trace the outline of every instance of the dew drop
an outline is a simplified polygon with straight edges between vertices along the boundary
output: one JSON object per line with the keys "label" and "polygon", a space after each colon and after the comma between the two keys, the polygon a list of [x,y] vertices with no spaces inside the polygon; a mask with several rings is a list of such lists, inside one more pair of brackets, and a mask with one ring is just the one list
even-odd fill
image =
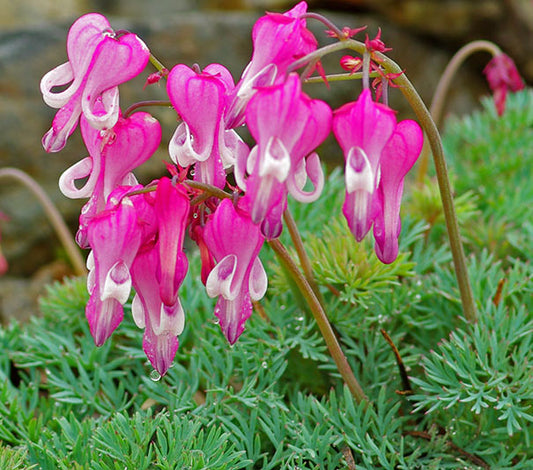
{"label": "dew drop", "polygon": [[304,317],[303,315],[301,316],[296,317],[296,321],[300,322],[304,321]]}
{"label": "dew drop", "polygon": [[263,361],[261,365],[261,366],[263,369],[267,369],[268,365],[266,361]]}
{"label": "dew drop", "polygon": [[161,374],[155,369],[151,371],[150,375],[149,375],[151,380],[155,382],[159,381],[161,378]]}

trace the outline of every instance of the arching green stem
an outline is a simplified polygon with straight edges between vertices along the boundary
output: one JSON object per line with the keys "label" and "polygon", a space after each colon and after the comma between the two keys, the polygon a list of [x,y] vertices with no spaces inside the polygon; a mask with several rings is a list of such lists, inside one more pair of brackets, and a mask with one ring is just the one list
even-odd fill
{"label": "arching green stem", "polygon": [[126,118],[138,109],[145,107],[153,106],[166,107],[172,107],[172,103],[170,101],[156,100],[148,100],[144,101],[135,103],[128,107],[124,113],[123,112],[123,117]]}
{"label": "arching green stem", "polygon": [[45,213],[67,253],[76,274],[84,276],[87,272],[84,261],[74,241],[72,236],[61,215],[51,200],[36,181],[24,172],[15,168],[6,167],[0,169],[0,179],[4,178],[13,179],[21,183],[33,193],[41,204],[44,209]]}
{"label": "arching green stem", "polygon": [[[482,40],[478,40],[467,44],[457,51],[447,65],[435,89],[430,107],[430,113],[436,126],[440,127],[445,102],[445,98],[452,82],[452,80],[462,63],[472,54],[479,51],[485,51],[490,53],[495,56],[501,53],[499,47],[490,41]],[[417,182],[422,183],[427,173],[429,161],[429,148],[425,142],[418,164]]]}
{"label": "arching green stem", "polygon": [[306,251],[300,234],[295,221],[288,207],[284,213],[283,217],[290,236],[297,253],[299,261],[307,281],[321,304],[324,305],[323,299],[318,286],[315,280],[311,263]]}
{"label": "arching green stem", "polygon": [[308,304],[311,310],[332,357],[340,373],[357,403],[368,400],[353,372],[343,352],[320,302],[305,277],[298,268],[281,242],[277,239],[268,242],[269,246],[273,249],[297,285]]}

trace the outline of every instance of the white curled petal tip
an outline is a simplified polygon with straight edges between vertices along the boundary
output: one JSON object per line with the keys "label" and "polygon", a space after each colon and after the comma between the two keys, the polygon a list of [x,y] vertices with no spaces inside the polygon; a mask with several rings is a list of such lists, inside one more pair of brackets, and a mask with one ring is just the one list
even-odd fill
{"label": "white curled petal tip", "polygon": [[193,143],[194,139],[187,124],[182,122],[177,128],[169,142],[169,154],[173,162],[182,166],[182,167],[186,167],[201,161],[206,161],[210,154],[204,155],[200,155],[194,150]]}
{"label": "white curled petal tip", "polygon": [[256,258],[253,265],[250,273],[249,286],[250,298],[255,301],[259,300],[265,295],[268,285],[268,278],[265,270],[259,258]]}
{"label": "white curled petal tip", "polygon": [[141,300],[138,294],[136,294],[133,299],[131,308],[133,320],[138,328],[143,329],[146,327],[145,316],[145,310]]}
{"label": "white curled petal tip", "polygon": [[123,305],[128,299],[131,289],[132,281],[128,266],[123,261],[119,260],[110,268],[106,276],[100,298],[103,301],[109,298],[113,298]]}
{"label": "white curled petal tip", "polygon": [[281,140],[273,135],[269,140],[262,155],[260,156],[261,160],[259,164],[259,176],[264,177],[269,176],[273,176],[281,183],[286,180],[291,168],[291,161],[290,154]]}
{"label": "white curled petal tip", "polygon": [[[307,159],[302,161],[300,166],[295,172],[292,177],[288,179],[287,188],[291,195],[299,202],[308,203],[316,201],[322,192],[325,181],[324,175],[318,154],[312,153]],[[311,191],[302,191],[308,177],[315,188]]]}
{"label": "white curled petal tip", "polygon": [[363,149],[359,147],[352,147],[349,151],[346,161],[345,178],[346,189],[348,193],[352,193],[355,191],[364,191],[371,194],[374,192],[375,188],[376,179],[367,156]]}
{"label": "white curled petal tip", "polygon": [[113,128],[118,121],[120,109],[119,102],[119,92],[118,87],[113,87],[101,93],[103,107],[105,111],[104,114],[95,114],[93,109],[97,97],[91,96],[90,94],[92,90],[85,89],[82,96],[82,113],[93,128],[100,130]]}
{"label": "white curled petal tip", "polygon": [[63,86],[73,81],[74,77],[70,62],[66,62],[56,67],[44,75],[40,83],[40,89],[45,103],[52,108],[60,108],[65,105],[77,90],[78,86],[73,83],[68,88],[61,92],[52,92],[52,89],[57,86]]}
{"label": "white curled petal tip", "polygon": [[160,312],[160,319],[158,327],[154,326],[153,328],[155,335],[160,335],[164,333],[169,333],[174,336],[178,336],[183,332],[185,319],[184,312],[179,298],[173,306],[166,306],[162,302]]}
{"label": "white curled petal tip", "polygon": [[206,282],[206,289],[208,296],[215,297],[220,295],[227,300],[234,300],[237,296],[241,287],[242,286],[233,286],[233,280],[236,272],[237,264],[237,259],[236,255],[231,254],[224,257],[211,271]]}
{"label": "white curled petal tip", "polygon": [[[93,174],[93,159],[90,157],[86,157],[69,168],[62,173],[59,179],[59,188],[63,195],[72,199],[76,199],[90,197],[95,187],[98,175]],[[75,186],[75,181],[80,180],[87,177],[88,175],[89,178],[84,186],[79,189]]]}

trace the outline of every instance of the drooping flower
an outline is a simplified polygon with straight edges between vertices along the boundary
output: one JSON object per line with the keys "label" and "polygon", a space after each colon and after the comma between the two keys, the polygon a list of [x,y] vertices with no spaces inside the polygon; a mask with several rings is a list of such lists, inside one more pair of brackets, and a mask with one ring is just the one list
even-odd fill
{"label": "drooping flower", "polygon": [[304,0],[285,13],[268,13],[256,22],[252,30],[253,52],[250,62],[244,71],[239,82],[231,94],[231,101],[226,118],[226,124],[229,129],[240,125],[244,122],[246,105],[254,93],[256,88],[272,85],[284,80],[284,76],[290,64],[296,60],[316,50],[317,42],[313,34],[307,29],[305,18],[301,18],[307,11],[307,3]]}
{"label": "drooping flower", "polygon": [[[126,34],[116,37],[106,18],[96,13],[90,13],[79,18],[70,28],[67,39],[67,51],[69,60],[50,71],[42,78],[40,86],[44,101],[50,106],[59,109],[53,121],[52,127],[43,138],[43,146],[47,152],[57,152],[64,147],[68,138],[76,128],[81,113],[83,113],[90,125],[98,129],[108,129],[114,126],[119,116],[119,102],[118,85],[127,81],[138,75],[148,63],[150,53],[145,44],[135,34]],[[103,106],[104,113],[95,113],[95,105],[100,100]],[[64,91],[53,92],[54,87],[69,85]]]}
{"label": "drooping flower", "polygon": [[[92,127],[86,118],[82,116],[81,123],[82,136],[90,155],[68,169],[61,176],[59,182],[60,189],[65,196],[72,198],[90,198],[82,210],[80,217],[80,227],[76,238],[78,243],[82,247],[87,247],[87,225],[91,218],[104,209],[111,192],[121,185],[135,185],[136,181],[131,171],[149,159],[156,152],[161,140],[161,125],[149,113],[137,112],[126,118],[120,117],[113,129],[104,133]],[[83,187],[77,188],[74,182],[87,178]]]}
{"label": "drooping flower", "polygon": [[177,297],[172,305],[166,305],[161,299],[160,293],[161,285],[158,279],[157,269],[160,264],[159,250],[157,246],[152,245],[139,252],[134,261],[131,270],[133,283],[136,293],[132,303],[132,314],[137,326],[145,329],[143,340],[143,348],[153,367],[162,375],[166,373],[173,360],[179,345],[178,338],[184,327],[184,313],[180,301]]}
{"label": "drooping flower", "polygon": [[87,285],[90,297],[86,307],[86,315],[95,344],[99,346],[105,342],[123,319],[123,305],[129,297],[131,286],[130,268],[141,243],[141,233],[138,229],[136,211],[129,198],[124,198],[119,204],[100,213],[92,218],[87,230],[88,243],[92,250],[87,263],[90,271],[87,280]]}
{"label": "drooping flower", "polygon": [[183,250],[183,246],[189,211],[189,199],[185,190],[179,184],[173,184],[169,178],[164,177],[159,180],[156,191],[154,208],[158,223],[158,236],[159,264],[157,270],[157,278],[160,285],[159,293],[162,303],[170,307],[175,306],[178,298],[178,290],[184,279],[188,268],[188,261]]}
{"label": "drooping flower", "polygon": [[207,246],[217,263],[208,276],[206,284],[206,289],[209,297],[219,297],[215,309],[215,314],[220,321],[220,327],[230,344],[234,344],[243,331],[245,322],[250,316],[252,312],[252,302],[261,299],[267,290],[267,277],[258,255],[264,241],[259,229],[252,221],[246,212],[234,207],[233,202],[226,198],[219,205],[213,216],[206,224],[204,231],[204,239]]}
{"label": "drooping flower", "polygon": [[423,133],[420,127],[414,120],[404,120],[397,124],[394,132],[382,152],[380,163],[380,180],[377,193],[377,205],[379,209],[374,220],[373,232],[375,240],[375,253],[384,264],[391,264],[398,256],[398,238],[401,230],[400,209],[403,190],[403,180],[416,161],[421,151],[423,143]]}
{"label": "drooping flower", "polygon": [[509,56],[504,53],[500,53],[492,58],[485,68],[484,73],[494,96],[495,107],[499,116],[503,115],[505,108],[506,96],[509,91],[515,92],[523,89],[525,85],[518,71],[514,62]]}
{"label": "drooping flower", "polygon": [[343,213],[356,240],[361,241],[374,224],[375,251],[378,258],[384,263],[391,263],[396,259],[398,252],[398,237],[400,233],[400,208],[404,178],[419,156],[423,141],[423,134],[419,125],[414,121],[406,120],[397,124],[394,111],[386,106],[373,102],[370,91],[365,89],[356,102],[346,104],[334,112],[333,130],[346,158],[345,180],[346,186],[346,196],[343,208]]}
{"label": "drooping flower", "polygon": [[227,101],[227,94],[234,86],[230,72],[220,64],[212,64],[206,67],[202,73],[197,73],[186,65],[178,64],[169,73],[167,84],[167,92],[173,105],[183,121],[176,130],[169,144],[169,152],[173,161],[184,167],[195,164],[194,179],[223,189],[226,181],[225,168],[232,166],[235,161],[235,155],[243,152],[247,154],[248,148],[233,130],[225,130],[224,117]]}
{"label": "drooping flower", "polygon": [[[297,74],[291,74],[284,83],[259,89],[248,105],[246,119],[249,129],[257,144],[252,150],[246,162],[238,160],[235,173],[239,186],[247,191],[242,203],[255,223],[261,224],[262,232],[267,239],[277,238],[282,230],[282,216],[287,204],[287,193],[291,193],[296,200],[309,203],[319,197],[323,184],[323,175],[317,154],[312,151],[327,137],[331,127],[331,110],[327,104],[319,100],[313,100],[301,92],[301,85]],[[308,176],[316,188],[308,194],[302,191]],[[245,170],[249,175],[247,180],[244,175]]]}
{"label": "drooping flower", "polygon": [[389,108],[374,102],[370,90],[364,89],[356,102],[348,103],[335,111],[333,119],[333,131],[343,151],[346,160],[345,171],[346,197],[343,207],[343,212],[350,228],[358,243],[364,238],[370,229],[376,214],[375,194],[379,180],[380,162],[382,150],[392,135],[396,124],[396,119],[393,111]]}

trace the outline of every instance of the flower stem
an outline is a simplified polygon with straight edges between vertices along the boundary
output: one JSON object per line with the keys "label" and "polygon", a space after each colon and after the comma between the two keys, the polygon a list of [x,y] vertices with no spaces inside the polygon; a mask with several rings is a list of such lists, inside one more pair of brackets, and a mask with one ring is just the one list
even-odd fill
{"label": "flower stem", "polygon": [[357,403],[368,402],[367,398],[355,376],[343,352],[322,306],[314,292],[304,276],[298,268],[283,245],[277,238],[268,242],[269,246],[273,249],[298,286],[302,294],[306,300],[311,310],[332,357],[340,373]]}
{"label": "flower stem", "polygon": [[143,107],[153,106],[168,107],[172,107],[171,101],[153,100],[145,100],[147,101],[138,102],[133,104],[129,107],[126,110],[123,114],[123,117],[126,118],[131,115],[135,111]]}
{"label": "flower stem", "polygon": [[[452,82],[452,80],[462,63],[472,54],[479,51],[486,51],[495,56],[502,52],[497,45],[489,41],[483,40],[478,40],[467,44],[457,51],[447,65],[435,89],[429,110],[433,120],[438,128],[440,126],[445,102],[445,98]],[[418,166],[417,181],[422,183],[427,173],[429,158],[429,149],[427,145],[424,145]]]}
{"label": "flower stem", "polygon": [[23,171],[15,168],[6,167],[0,169],[0,178],[11,178],[21,183],[34,194],[41,204],[48,218],[63,246],[68,256],[77,275],[84,275],[88,272],[85,267],[85,263],[74,241],[72,236],[61,215],[53,203],[37,182]]}
{"label": "flower stem", "polygon": [[152,54],[150,54],[149,60],[152,65],[160,72],[161,72],[167,68]]}
{"label": "flower stem", "polygon": [[308,283],[322,306],[324,306],[323,299],[317,284],[315,280],[311,263],[304,246],[301,236],[291,212],[288,207],[284,213],[283,217],[290,236],[296,250],[303,272]]}

